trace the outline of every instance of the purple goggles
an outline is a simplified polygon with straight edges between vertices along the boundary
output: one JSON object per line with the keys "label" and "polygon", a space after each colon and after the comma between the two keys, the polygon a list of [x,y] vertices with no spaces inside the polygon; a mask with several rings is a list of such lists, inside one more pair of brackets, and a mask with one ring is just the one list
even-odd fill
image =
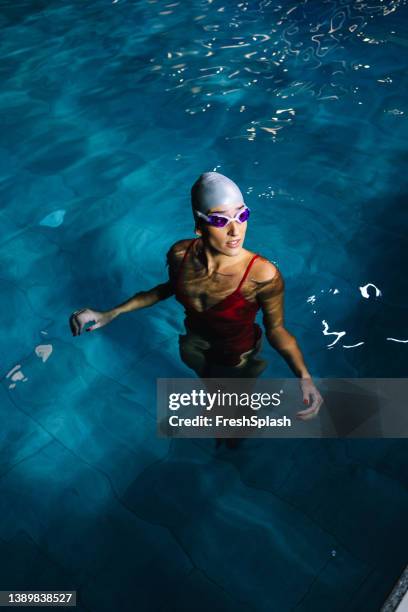
{"label": "purple goggles", "polygon": [[220,228],[224,227],[233,221],[237,221],[239,223],[243,223],[247,221],[250,215],[250,210],[247,206],[243,210],[239,211],[235,217],[230,217],[214,213],[209,215],[208,216],[201,212],[196,210],[195,211],[198,217],[202,218],[210,225],[214,227]]}

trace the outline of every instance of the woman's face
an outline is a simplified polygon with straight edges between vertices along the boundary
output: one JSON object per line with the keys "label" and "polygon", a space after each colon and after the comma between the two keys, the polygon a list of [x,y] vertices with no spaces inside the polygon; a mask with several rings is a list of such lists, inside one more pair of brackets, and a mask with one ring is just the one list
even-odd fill
{"label": "woman's face", "polygon": [[[240,254],[243,244],[247,227],[247,222],[241,223],[236,221],[232,221],[222,228],[212,226],[204,221],[199,224],[198,230],[201,234],[205,242],[215,250],[227,256],[236,256]],[[239,212],[245,208],[245,204],[237,204],[239,205],[229,207],[221,206],[210,209],[206,214],[220,214],[230,217],[235,217]]]}

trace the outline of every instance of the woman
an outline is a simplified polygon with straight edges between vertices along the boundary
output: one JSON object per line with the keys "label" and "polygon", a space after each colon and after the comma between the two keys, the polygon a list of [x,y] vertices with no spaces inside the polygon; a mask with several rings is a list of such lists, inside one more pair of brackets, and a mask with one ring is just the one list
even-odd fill
{"label": "woman", "polygon": [[152,305],[173,295],[185,307],[186,317],[185,321],[186,333],[180,337],[180,353],[182,360],[202,378],[258,377],[265,368],[267,363],[257,357],[260,350],[262,331],[254,321],[257,310],[261,307],[266,337],[270,344],[285,360],[300,382],[304,403],[309,404],[308,408],[297,413],[297,418],[305,420],[317,416],[322,399],[311,378],[296,340],[283,326],[283,307],[284,285],[282,276],[276,266],[266,259],[243,248],[249,212],[238,186],[227,177],[215,172],[206,172],[198,178],[191,190],[192,205],[198,238],[179,241],[172,246],[167,254],[169,280],[146,292],[140,292],[125,302],[106,312],[84,309],[71,314],[70,324],[73,335],[80,335],[85,325],[94,322],[85,331],[92,331],[105,325],[121,314]]}

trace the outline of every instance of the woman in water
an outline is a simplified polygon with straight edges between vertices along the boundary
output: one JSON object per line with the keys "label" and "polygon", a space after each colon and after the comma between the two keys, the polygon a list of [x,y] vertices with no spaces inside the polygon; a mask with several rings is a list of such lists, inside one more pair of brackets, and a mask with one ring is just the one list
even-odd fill
{"label": "woman in water", "polygon": [[185,308],[185,322],[186,334],[180,336],[180,354],[183,361],[201,378],[254,378],[260,375],[266,367],[266,362],[256,357],[260,353],[262,330],[255,322],[256,312],[261,308],[266,337],[270,344],[285,360],[299,380],[304,402],[309,407],[297,413],[297,418],[305,420],[317,416],[322,399],[311,378],[295,338],[284,328],[283,311],[284,283],[280,271],[268,260],[243,248],[247,225],[250,212],[237,185],[230,179],[216,172],[206,172],[198,178],[191,190],[192,205],[197,238],[177,241],[167,252],[169,280],[145,292],[140,292],[125,302],[107,311],[101,312],[87,308],[73,313],[69,319],[73,336],[80,335],[85,326],[92,323],[85,331],[92,331],[104,326],[121,314],[150,306],[173,295]]}

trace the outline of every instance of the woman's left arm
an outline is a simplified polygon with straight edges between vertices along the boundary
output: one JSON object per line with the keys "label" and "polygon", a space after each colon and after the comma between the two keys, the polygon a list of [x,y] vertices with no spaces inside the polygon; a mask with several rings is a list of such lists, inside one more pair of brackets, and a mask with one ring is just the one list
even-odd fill
{"label": "woman's left arm", "polygon": [[304,402],[310,407],[297,413],[298,417],[302,419],[308,419],[316,416],[323,401],[321,395],[314,385],[295,337],[284,327],[284,280],[279,270],[271,263],[266,260],[262,260],[263,265],[258,267],[259,274],[261,280],[257,298],[263,313],[263,322],[267,339],[270,344],[284,359],[292,371],[299,378]]}

